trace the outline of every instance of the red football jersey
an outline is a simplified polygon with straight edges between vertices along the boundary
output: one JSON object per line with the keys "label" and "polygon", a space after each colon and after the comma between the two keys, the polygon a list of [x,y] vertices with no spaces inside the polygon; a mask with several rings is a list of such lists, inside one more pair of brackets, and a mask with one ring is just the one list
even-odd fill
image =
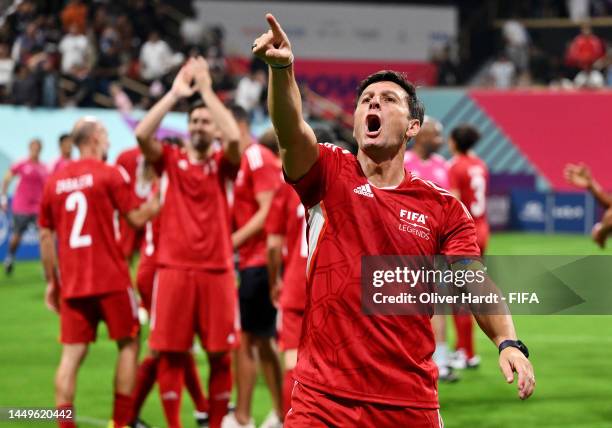
{"label": "red football jersey", "polygon": [[[241,161],[240,169],[237,176],[234,188],[233,215],[235,229],[240,229],[252,218],[259,208],[256,198],[257,193],[268,191],[274,191],[281,185],[280,162],[271,150],[260,144],[253,143],[246,149]],[[240,269],[266,265],[265,253],[266,249],[266,236],[264,230],[248,239],[238,250]]]}
{"label": "red football jersey", "polygon": [[86,159],[72,162],[52,176],[45,186],[39,219],[40,227],[55,230],[57,235],[61,291],[62,298],[68,298],[98,295],[127,288],[131,285],[127,264],[115,235],[114,221],[115,209],[123,215],[140,204],[132,197],[128,174],[118,168],[93,159]]}
{"label": "red football jersey", "polygon": [[485,163],[479,158],[473,155],[457,155],[451,160],[449,172],[449,177],[450,189],[457,190],[460,195],[460,199],[470,212],[475,222],[486,222],[486,199],[489,177],[488,169]]}
{"label": "red football jersey", "polygon": [[306,299],[306,268],[308,253],[308,247],[306,235],[305,209],[295,191],[288,184],[282,184],[275,196],[266,221],[266,233],[271,234],[284,235],[288,254],[285,259],[283,275],[283,286],[280,297],[280,304],[283,309],[289,309],[304,310]]}
{"label": "red football jersey", "polygon": [[[139,148],[135,147],[121,152],[116,160],[116,164],[124,168],[129,176],[134,196],[141,202],[145,202],[151,191],[151,183],[143,178],[145,160]],[[129,257],[141,246],[142,234],[140,230],[136,230],[129,225],[125,219],[120,218],[119,223],[119,228],[121,245],[125,256]]]}
{"label": "red football jersey", "polygon": [[[307,302],[295,379],[311,387],[333,395],[359,400],[409,407],[438,408],[437,369],[431,357],[436,347],[429,315],[398,316],[363,315],[361,298],[361,257],[376,255],[479,255],[473,221],[464,206],[448,192],[409,174],[397,188],[378,189],[370,184],[355,156],[333,145],[321,145],[318,161],[294,186],[307,210],[309,253],[308,262]],[[422,219],[420,227],[406,225],[411,216]]]}
{"label": "red football jersey", "polygon": [[207,159],[197,162],[190,161],[186,150],[164,144],[162,156],[156,166],[159,175],[165,172],[167,176],[167,185],[162,185],[163,203],[159,216],[160,226],[159,246],[157,256],[158,265],[194,269],[232,269],[233,265],[227,202],[225,194],[225,180],[236,176],[238,167],[231,164],[224,156],[223,151],[216,151]]}

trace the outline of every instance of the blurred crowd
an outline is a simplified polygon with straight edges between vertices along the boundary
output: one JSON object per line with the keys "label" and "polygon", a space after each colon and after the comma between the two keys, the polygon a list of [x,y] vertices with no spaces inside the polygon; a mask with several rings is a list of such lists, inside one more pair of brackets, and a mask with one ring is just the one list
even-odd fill
{"label": "blurred crowd", "polygon": [[63,106],[78,106],[82,107],[101,106],[129,109],[134,105],[146,108],[168,88],[178,68],[187,56],[197,54],[205,56],[211,66],[215,88],[221,91],[234,90],[238,83],[234,81],[225,61],[222,44],[223,34],[221,28],[210,28],[200,31],[196,40],[184,37],[181,28],[182,15],[178,14],[168,2],[154,2],[143,0],[85,2],[81,0],[53,1],[15,0],[0,11],[0,102],[20,105],[52,107]]}

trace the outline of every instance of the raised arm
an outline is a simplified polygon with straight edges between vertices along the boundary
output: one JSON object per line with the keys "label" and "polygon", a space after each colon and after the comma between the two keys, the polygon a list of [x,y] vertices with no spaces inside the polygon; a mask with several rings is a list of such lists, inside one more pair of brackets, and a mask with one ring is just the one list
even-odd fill
{"label": "raised arm", "polygon": [[223,149],[226,157],[229,161],[235,165],[239,164],[243,152],[245,148],[241,140],[240,130],[236,121],[230,110],[226,108],[222,101],[218,98],[212,88],[212,80],[210,76],[208,62],[202,57],[198,57],[193,60],[193,68],[194,78],[198,92],[209,110],[214,122],[218,127],[222,135],[222,140],[224,145]]}
{"label": "raised arm", "polygon": [[255,40],[252,46],[253,53],[269,65],[268,105],[273,125],[279,140],[280,154],[285,172],[290,179],[295,180],[305,175],[316,162],[318,155],[318,148],[316,138],[311,128],[304,120],[302,114],[302,101],[294,73],[293,64],[294,58],[289,39],[273,15],[267,14],[266,19],[270,27],[268,31]]}
{"label": "raised arm", "polygon": [[608,195],[597,181],[593,178],[589,169],[583,162],[579,164],[567,164],[564,170],[564,177],[569,183],[577,187],[588,190],[603,207],[607,209],[612,206],[612,197]]}
{"label": "raised arm", "polygon": [[141,150],[147,161],[151,163],[157,162],[160,158],[162,154],[162,144],[155,137],[156,132],[164,116],[173,108],[177,101],[183,98],[191,96],[195,90],[195,85],[192,85],[193,75],[193,59],[190,59],[180,70],[173,83],[171,90],[156,103],[139,123],[135,130],[135,135]]}
{"label": "raised arm", "polygon": [[3,179],[1,188],[0,193],[0,210],[6,212],[8,209],[8,188],[14,176],[10,168],[6,173]]}

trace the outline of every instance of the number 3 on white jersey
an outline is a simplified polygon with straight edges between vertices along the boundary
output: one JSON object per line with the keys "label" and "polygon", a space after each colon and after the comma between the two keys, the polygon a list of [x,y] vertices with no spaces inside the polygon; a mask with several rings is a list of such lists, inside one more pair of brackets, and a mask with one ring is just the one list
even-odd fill
{"label": "number 3 on white jersey", "polygon": [[70,212],[76,210],[76,214],[71,232],[70,234],[69,243],[70,248],[80,248],[90,246],[92,243],[92,239],[91,235],[81,235],[87,213],[88,205],[85,195],[80,191],[75,191],[66,198],[65,204],[66,210]]}

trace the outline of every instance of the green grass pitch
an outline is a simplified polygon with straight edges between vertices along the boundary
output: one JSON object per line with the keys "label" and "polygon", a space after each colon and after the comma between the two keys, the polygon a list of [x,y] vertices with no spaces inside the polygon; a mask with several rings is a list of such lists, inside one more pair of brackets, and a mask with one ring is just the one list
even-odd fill
{"label": "green grass pitch", "polygon": [[[612,427],[612,316],[518,316],[515,320],[519,335],[529,346],[536,372],[537,386],[535,394],[529,401],[521,402],[517,397],[515,385],[507,385],[498,371],[496,349],[479,330],[477,338],[478,351],[483,358],[482,366],[477,370],[463,372],[460,383],[440,386],[441,411],[447,427],[583,427],[587,428]],[[0,407],[30,406],[53,407],[53,376],[59,357],[58,318],[44,307],[42,271],[39,262],[17,263],[13,278],[7,278],[0,274]],[[106,426],[111,411],[112,377],[116,352],[114,344],[106,339],[105,329],[101,327],[99,342],[93,345],[81,371],[78,383],[76,404],[81,426]],[[611,254],[612,250],[601,251],[585,236],[521,234],[494,234],[490,243],[490,254]],[[154,426],[163,427],[164,421],[157,392],[155,389],[145,404],[142,417]],[[253,411],[256,420],[260,423],[270,409],[270,400],[261,378],[255,393]],[[190,398],[184,392],[182,417],[185,427],[194,426]],[[197,358],[206,386],[207,368],[204,355],[199,354]]]}

